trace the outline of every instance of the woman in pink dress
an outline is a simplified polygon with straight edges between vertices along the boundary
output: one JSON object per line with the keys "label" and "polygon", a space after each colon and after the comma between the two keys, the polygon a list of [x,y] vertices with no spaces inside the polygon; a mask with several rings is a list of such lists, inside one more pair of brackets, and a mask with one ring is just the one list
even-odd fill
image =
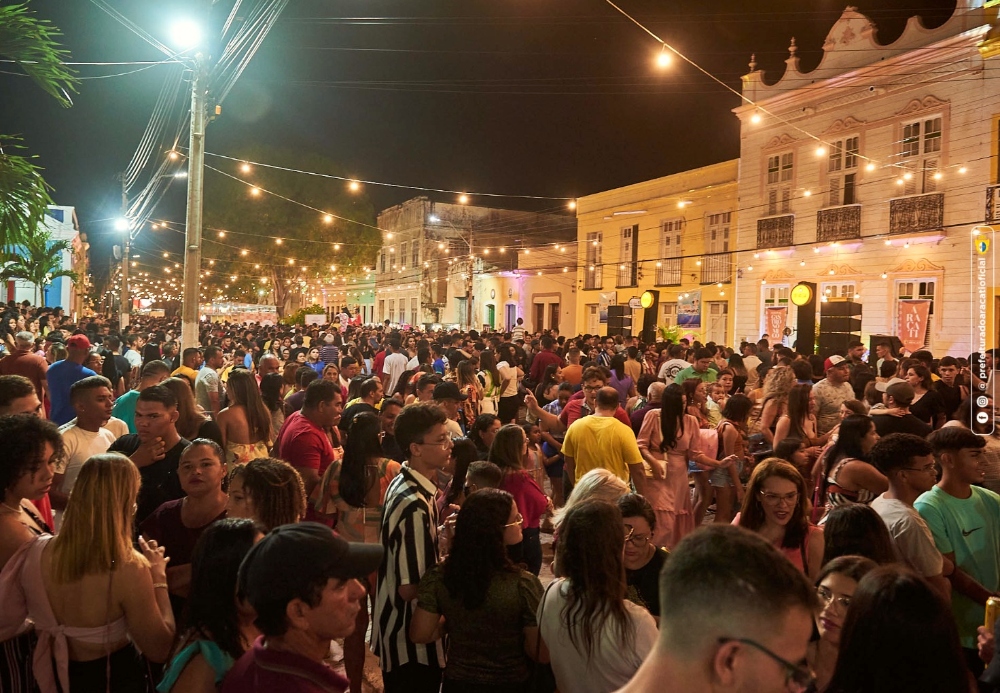
{"label": "woman in pink dress", "polygon": [[650,468],[641,489],[642,494],[652,505],[656,518],[656,528],[653,538],[655,544],[672,550],[684,537],[695,529],[695,519],[688,480],[688,459],[707,469],[726,468],[736,460],[735,454],[719,461],[701,452],[701,438],[699,421],[693,416],[685,413],[686,402],[682,386],[672,383],[663,391],[661,409],[648,411],[644,418],[637,441],[641,454]]}

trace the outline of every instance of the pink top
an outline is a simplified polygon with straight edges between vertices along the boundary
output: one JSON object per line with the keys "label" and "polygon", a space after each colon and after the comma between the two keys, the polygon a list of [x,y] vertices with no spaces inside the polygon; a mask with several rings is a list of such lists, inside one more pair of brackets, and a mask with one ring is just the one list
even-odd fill
{"label": "pink top", "polygon": [[[821,527],[811,524],[809,524],[806,536],[801,546],[797,547],[787,547],[776,545],[775,546],[794,566],[808,576],[808,571],[802,560],[806,557],[810,541],[816,533],[822,535],[823,531]],[[737,512],[731,524],[734,526],[740,526],[741,513]]]}
{"label": "pink top", "polygon": [[56,676],[61,690],[69,692],[68,664],[69,660],[67,637],[84,643],[98,645],[119,642],[127,636],[127,627],[124,617],[104,626],[83,628],[62,625],[56,620],[45,589],[41,569],[41,554],[52,536],[44,534],[22,545],[5,566],[0,576],[0,640],[8,640],[23,631],[26,619],[30,618],[34,623],[38,638],[33,657],[33,671],[40,689],[44,693],[56,692]]}
{"label": "pink top", "polygon": [[[683,432],[676,441],[674,446],[666,451],[667,455],[686,465],[688,460],[701,453],[702,438],[698,421],[693,415],[685,414],[683,419],[684,423]],[[661,409],[654,409],[646,413],[637,439],[638,447],[647,451],[654,457],[661,460],[665,459],[665,454],[660,452],[660,445],[662,441],[661,418]]]}
{"label": "pink top", "polygon": [[535,480],[526,470],[519,470],[505,474],[499,487],[512,495],[523,518],[522,528],[539,528],[540,520],[547,507],[547,498]]}

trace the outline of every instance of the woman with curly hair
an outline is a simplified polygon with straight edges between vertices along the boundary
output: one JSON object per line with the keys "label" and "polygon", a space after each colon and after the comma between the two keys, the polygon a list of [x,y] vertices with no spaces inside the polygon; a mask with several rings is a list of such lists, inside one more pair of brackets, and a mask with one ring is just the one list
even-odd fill
{"label": "woman with curly hair", "polygon": [[616,506],[600,501],[590,501],[571,507],[564,517],[556,558],[563,578],[552,581],[542,598],[538,620],[541,638],[549,653],[558,690],[576,693],[609,693],[622,687],[630,680],[654,645],[658,636],[654,618],[645,608],[626,600],[626,582],[624,560],[625,534],[622,515]]}
{"label": "woman with curly hair", "polygon": [[[4,440],[4,453],[0,458],[0,490],[4,494],[0,507],[0,570],[4,567],[17,550],[35,537],[52,531],[42,518],[33,503],[43,497],[52,483],[56,469],[65,456],[62,438],[56,425],[49,421],[30,415],[0,416],[0,440]],[[15,693],[27,693],[35,690],[31,653],[34,648],[35,633],[30,627],[20,634],[0,642],[0,690]]]}
{"label": "woman with curly hair", "polygon": [[507,556],[506,548],[521,541],[521,515],[511,494],[497,489],[483,489],[470,495],[457,515],[451,549],[445,561],[428,571],[421,580],[409,631],[410,639],[416,643],[430,643],[440,638],[445,628],[449,636],[448,660],[444,673],[443,693],[458,693],[486,691],[493,693],[521,693],[529,677],[527,653],[539,651],[536,611],[543,589],[537,577],[516,567]]}
{"label": "woman with curly hair", "polygon": [[773,445],[774,435],[778,421],[787,411],[786,405],[791,387],[796,384],[796,378],[793,370],[789,367],[777,367],[770,371],[764,381],[760,412],[751,428],[751,434],[760,433],[769,445]]}
{"label": "woman with curly hair", "polygon": [[250,518],[259,522],[267,532],[277,526],[300,522],[306,511],[306,499],[304,483],[295,468],[282,460],[264,457],[252,460],[233,469],[229,478],[229,502],[227,506],[227,516]]}
{"label": "woman with curly hair", "polygon": [[480,403],[483,397],[482,387],[477,377],[477,372],[471,361],[463,360],[458,363],[456,382],[461,393],[467,395],[467,399],[461,403],[462,413],[465,418],[466,430],[472,427],[480,413]]}

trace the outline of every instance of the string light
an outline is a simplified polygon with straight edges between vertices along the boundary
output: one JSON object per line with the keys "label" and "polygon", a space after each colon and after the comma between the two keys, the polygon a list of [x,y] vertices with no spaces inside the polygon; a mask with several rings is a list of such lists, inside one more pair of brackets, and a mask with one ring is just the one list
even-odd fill
{"label": "string light", "polygon": [[467,204],[469,201],[469,197],[467,194],[463,193],[459,195],[458,200],[459,204]]}
{"label": "string light", "polygon": [[667,45],[665,43],[661,46],[661,50],[656,59],[656,63],[658,67],[663,68],[669,67],[672,62],[672,57],[668,51]]}
{"label": "string light", "polygon": [[250,194],[253,196],[259,196],[261,192],[260,188],[256,187],[257,186],[252,186],[250,189]]}
{"label": "string light", "polygon": [[243,162],[240,167],[241,172],[246,174],[251,172],[252,168],[249,163],[245,162]]}
{"label": "string light", "polygon": [[349,181],[348,187],[351,192],[356,192],[360,190],[361,186],[359,182],[355,180]]}
{"label": "string light", "polygon": [[329,214],[325,214],[323,218],[323,221],[327,224],[329,224],[333,222],[333,217]]}

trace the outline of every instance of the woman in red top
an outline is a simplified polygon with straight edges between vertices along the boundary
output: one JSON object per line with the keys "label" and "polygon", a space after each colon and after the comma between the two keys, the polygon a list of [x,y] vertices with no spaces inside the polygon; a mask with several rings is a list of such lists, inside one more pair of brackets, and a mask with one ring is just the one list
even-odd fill
{"label": "woman in red top", "polygon": [[[515,424],[506,424],[498,431],[490,448],[489,461],[498,465],[504,473],[500,488],[508,492],[513,496],[523,518],[523,540],[520,546],[520,559],[534,575],[538,575],[542,561],[540,538],[540,521],[545,512],[551,508],[551,502],[528,471],[524,469],[522,461],[527,450],[528,440],[522,428]],[[518,547],[510,547],[516,556]]]}

